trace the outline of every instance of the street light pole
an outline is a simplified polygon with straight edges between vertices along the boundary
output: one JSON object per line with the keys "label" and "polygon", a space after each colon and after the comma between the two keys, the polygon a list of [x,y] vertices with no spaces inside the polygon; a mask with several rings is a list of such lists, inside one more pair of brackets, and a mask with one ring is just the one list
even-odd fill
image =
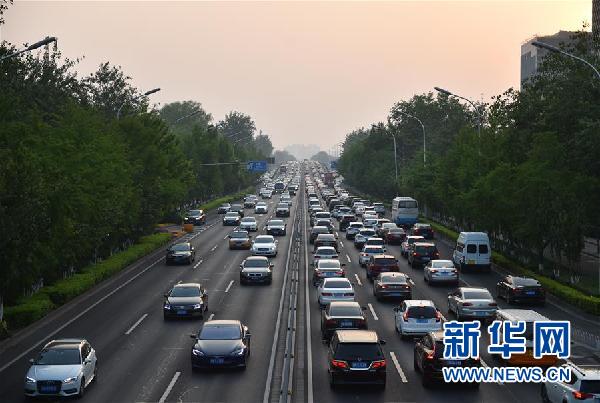
{"label": "street light pole", "polygon": [[193,112],[184,116],[180,117],[175,120],[173,124],[176,124],[181,121],[188,118],[200,113],[201,111],[202,110],[197,110]]}
{"label": "street light pole", "polygon": [[472,100],[449,91],[439,87],[434,87],[435,90],[439,92],[448,96],[454,96],[458,98],[466,101],[472,106],[474,111],[477,115],[478,119],[478,136],[480,137],[481,133],[481,129],[483,117],[479,109]]}
{"label": "street light pole", "polygon": [[46,37],[46,38],[31,45],[21,50],[20,50],[8,55],[6,55],[0,58],[0,61],[2,61],[9,58],[15,57],[23,53],[34,50],[40,47],[44,46],[53,42],[57,42],[57,38],[55,37]]}
{"label": "street light pole", "polygon": [[596,67],[586,60],[571,53],[565,51],[552,45],[542,42],[536,41],[532,41],[532,45],[539,48],[545,49],[552,52],[561,54],[563,55],[579,61],[585,64],[591,68],[595,72],[596,76],[600,79],[600,72]]}
{"label": "street light pole", "polygon": [[415,116],[408,113],[401,111],[397,111],[400,113],[404,115],[417,121],[420,125],[422,129],[423,137],[423,164],[425,167],[426,163],[426,136],[425,127],[421,120]]}
{"label": "street light pole", "polygon": [[397,187],[398,185],[398,174],[397,155],[397,148],[396,139],[394,133],[391,133],[392,138],[393,138],[394,149],[394,153],[395,173],[395,183]]}
{"label": "street light pole", "polygon": [[[136,100],[142,98],[143,96],[147,96],[151,94],[155,93],[161,90],[160,88],[155,88],[133,98],[133,100]],[[124,106],[126,102],[123,102],[119,108],[117,112],[117,119],[120,119],[121,111]]]}

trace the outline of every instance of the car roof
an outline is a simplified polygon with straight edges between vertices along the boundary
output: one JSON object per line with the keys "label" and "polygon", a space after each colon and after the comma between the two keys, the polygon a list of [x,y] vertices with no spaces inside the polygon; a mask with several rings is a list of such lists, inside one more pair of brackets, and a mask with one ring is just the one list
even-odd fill
{"label": "car roof", "polygon": [[259,235],[254,239],[273,239],[274,241],[274,237],[271,235]]}
{"label": "car roof", "polygon": [[415,242],[414,245],[417,246],[435,246],[435,243],[429,242]]}
{"label": "car roof", "polygon": [[578,377],[587,380],[596,380],[600,379],[600,365],[596,364],[581,365],[570,362],[570,363],[566,364],[578,372]]}
{"label": "car roof", "polygon": [[391,255],[381,254],[377,255],[374,255],[373,258],[376,259],[396,259],[395,256]]}
{"label": "car roof", "polygon": [[322,238],[335,238],[333,234],[326,233],[322,233],[317,236],[317,239]]}
{"label": "car roof", "polygon": [[430,261],[433,263],[451,263],[453,264],[452,260],[442,259],[434,259]]}
{"label": "car roof", "polygon": [[317,248],[317,252],[319,250],[334,250],[335,252],[335,248],[331,246],[320,246]]}
{"label": "car roof", "polygon": [[214,320],[214,319],[204,323],[203,327],[209,326],[228,325],[241,325],[241,322],[238,320]]}
{"label": "car roof", "polygon": [[369,237],[367,240],[367,242],[375,240],[380,241],[384,242],[383,241],[383,239],[379,237]]}
{"label": "car roof", "polygon": [[329,282],[336,281],[344,281],[349,283],[351,287],[351,285],[350,280],[344,277],[336,277],[334,278],[326,278],[323,280],[323,284],[325,284]]}
{"label": "car roof", "polygon": [[379,274],[382,278],[385,277],[403,277],[407,279],[408,279],[408,277],[405,273],[399,272],[383,272]]}
{"label": "car roof", "polygon": [[336,332],[337,338],[340,343],[378,343],[379,339],[377,333],[371,330],[337,330]]}
{"label": "car roof", "polygon": [[413,235],[409,235],[408,237],[407,235],[407,239],[424,239],[424,237],[419,235],[417,236]]}
{"label": "car roof", "polygon": [[466,291],[485,291],[489,292],[489,290],[487,288],[483,287],[459,287],[458,290],[463,292]]}
{"label": "car roof", "polygon": [[70,349],[79,348],[80,344],[84,342],[84,339],[68,338],[58,339],[52,340],[45,345],[43,349],[50,349],[48,348],[57,349]]}
{"label": "car roof", "polygon": [[329,303],[331,304],[329,305],[336,307],[359,307],[360,309],[360,305],[358,302],[354,301],[333,301]]}
{"label": "car roof", "polygon": [[512,322],[517,321],[533,322],[534,321],[546,321],[550,319],[533,310],[525,309],[501,309],[497,311],[497,316],[503,317],[507,320]]}
{"label": "car roof", "polygon": [[267,260],[269,259],[265,256],[249,256],[244,260]]}
{"label": "car roof", "polygon": [[433,301],[429,300],[407,300],[403,301],[405,302],[407,306],[431,306],[435,307],[435,305]]}
{"label": "car roof", "polygon": [[196,287],[201,288],[201,284],[199,283],[178,283],[173,286],[173,288],[184,287]]}
{"label": "car roof", "polygon": [[177,242],[172,245],[172,246],[181,245],[186,245],[190,246],[192,244],[189,242]]}

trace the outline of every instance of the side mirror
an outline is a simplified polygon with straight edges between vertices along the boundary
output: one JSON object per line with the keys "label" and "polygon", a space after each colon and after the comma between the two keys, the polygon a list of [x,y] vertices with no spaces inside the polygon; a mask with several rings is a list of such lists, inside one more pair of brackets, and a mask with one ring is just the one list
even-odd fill
{"label": "side mirror", "polygon": [[190,337],[191,338],[195,340],[197,339],[197,335],[195,334],[191,334],[189,335]]}
{"label": "side mirror", "polygon": [[91,363],[91,359],[90,358],[86,358],[84,361],[84,364],[88,364]]}
{"label": "side mirror", "polygon": [[274,267],[274,264],[272,263],[269,264],[270,267]]}
{"label": "side mirror", "polygon": [[381,345],[385,345],[386,343],[386,341],[382,339],[380,340],[379,341],[380,346]]}
{"label": "side mirror", "polygon": [[28,361],[29,363],[33,365],[34,363],[35,365],[35,361],[34,358],[30,358]]}
{"label": "side mirror", "polygon": [[342,262],[341,267],[346,267],[346,265],[347,264],[343,263]]}
{"label": "side mirror", "polygon": [[227,237],[231,239],[231,235],[227,235],[229,236]]}
{"label": "side mirror", "polygon": [[246,333],[246,338],[249,338],[247,339],[251,338],[251,333],[252,332],[248,331]]}

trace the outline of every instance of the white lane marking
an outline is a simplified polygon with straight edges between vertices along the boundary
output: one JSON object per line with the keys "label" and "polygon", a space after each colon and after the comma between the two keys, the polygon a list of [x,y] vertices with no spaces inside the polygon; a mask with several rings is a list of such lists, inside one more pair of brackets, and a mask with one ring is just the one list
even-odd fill
{"label": "white lane marking", "polygon": [[212,320],[213,319],[215,314],[214,313],[210,313],[212,314],[208,317],[208,321]]}
{"label": "white lane marking", "polygon": [[344,244],[342,243],[344,242],[340,242],[341,247],[344,248],[345,248]]}
{"label": "white lane marking", "polygon": [[338,232],[335,232],[336,238],[340,236],[339,235]]}
{"label": "white lane marking", "polygon": [[394,352],[390,352],[390,357],[391,355],[392,360],[397,371],[398,372],[403,383],[407,383],[408,381],[400,365]]}
{"label": "white lane marking", "polygon": [[218,244],[216,244],[211,250],[211,252],[213,252],[218,248]]}
{"label": "white lane marking", "polygon": [[129,335],[144,319],[148,316],[148,314],[144,314],[141,318],[136,321],[125,333],[125,335]]}
{"label": "white lane marking", "polygon": [[204,259],[200,259],[193,267],[195,269],[200,265],[202,264],[203,260]]}
{"label": "white lane marking", "polygon": [[222,239],[225,240],[230,236],[228,235],[224,235],[226,236]]}
{"label": "white lane marking", "polygon": [[347,253],[346,256],[349,263],[352,263],[352,261],[349,255]]}
{"label": "white lane marking", "polygon": [[355,277],[358,285],[361,286],[362,286],[362,283],[358,275],[359,274],[355,274]]}
{"label": "white lane marking", "polygon": [[161,257],[150,265],[126,281],[97,301],[83,310],[78,314],[48,334],[41,340],[36,343],[9,362],[0,368],[0,373],[28,354],[38,346],[45,342],[71,324],[77,320],[108,298],[127,285],[135,279],[143,274],[158,263],[164,261],[164,257]]}
{"label": "white lane marking", "polygon": [[371,303],[368,303],[368,306],[371,313],[374,319],[374,320],[378,320],[378,316],[377,316],[373,307]]}
{"label": "white lane marking", "polygon": [[225,291],[223,292],[228,293],[234,282],[234,280],[231,280],[229,284],[225,290]]}
{"label": "white lane marking", "polygon": [[164,403],[175,384],[177,380],[181,374],[181,372],[177,371],[174,375],[172,379],[167,388],[161,397],[159,401],[159,403]]}

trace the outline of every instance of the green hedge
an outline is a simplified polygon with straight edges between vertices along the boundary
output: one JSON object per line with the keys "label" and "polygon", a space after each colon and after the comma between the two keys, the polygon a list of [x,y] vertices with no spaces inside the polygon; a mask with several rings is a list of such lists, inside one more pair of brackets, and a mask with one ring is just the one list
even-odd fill
{"label": "green hedge", "polygon": [[[560,282],[545,276],[539,274],[532,270],[526,268],[514,261],[496,252],[492,252],[492,262],[513,274],[531,277],[536,279],[543,285],[547,292],[551,293],[561,300],[563,300],[591,314],[600,315],[600,298],[593,296],[587,295],[580,291]],[[456,232],[430,220],[421,219],[420,221],[429,223],[436,232],[452,240],[456,240],[459,234]]]}
{"label": "green hedge", "polygon": [[139,242],[124,251],[114,255],[100,263],[86,267],[80,272],[66,279],[60,280],[52,285],[44,287],[31,296],[22,298],[17,305],[6,307],[4,311],[4,316],[8,329],[12,330],[24,327],[40,319],[53,309],[69,301],[91,288],[96,284],[108,278],[142,257],[148,254],[166,243],[171,239],[171,235],[167,233],[159,233],[140,238]]}

